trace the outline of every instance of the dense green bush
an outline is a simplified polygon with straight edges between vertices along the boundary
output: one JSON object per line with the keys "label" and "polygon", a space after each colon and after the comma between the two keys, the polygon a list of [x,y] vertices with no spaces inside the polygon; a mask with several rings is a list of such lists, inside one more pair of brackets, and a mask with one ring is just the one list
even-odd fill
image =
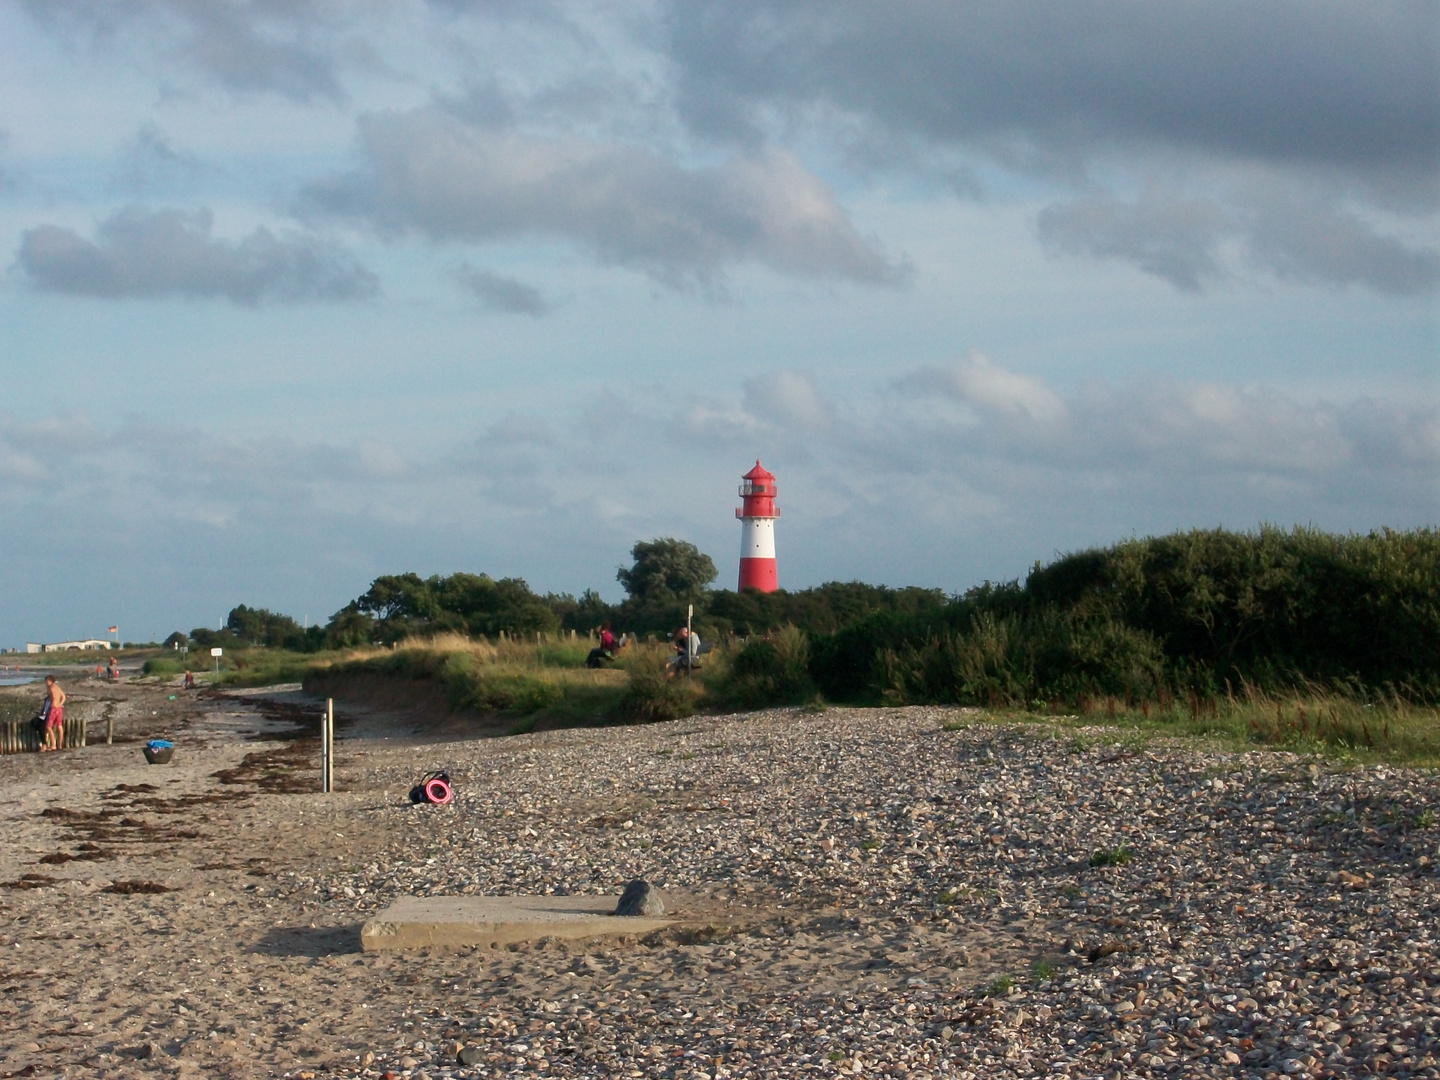
{"label": "dense green bush", "polygon": [[170,658],[149,658],[142,664],[142,674],[148,676],[168,677],[182,674],[189,665],[179,660]]}
{"label": "dense green bush", "polygon": [[883,674],[880,689],[885,699],[894,702],[951,702],[999,704],[1080,700],[1087,697],[1115,696],[1127,700],[1153,698],[1163,683],[1163,654],[1151,636],[1109,620],[1073,623],[1057,611],[1049,609],[1034,616],[976,614],[968,632],[945,631],[918,642],[883,650],[876,659]]}
{"label": "dense green bush", "polygon": [[794,626],[786,626],[770,638],[752,640],[736,655],[725,678],[720,680],[715,692],[718,699],[736,708],[753,708],[777,704],[794,704],[812,699],[817,691],[809,671],[810,647],[808,635]]}
{"label": "dense green bush", "polygon": [[984,703],[1074,702],[1098,695],[1137,700],[1175,692],[1211,697],[1251,686],[1272,689],[1311,684],[1371,692],[1387,689],[1416,700],[1440,700],[1440,533],[1433,529],[1337,536],[1312,529],[1263,529],[1254,533],[1203,530],[1124,542],[1111,548],[1077,553],[1032,571],[1024,583],[986,584],[936,610],[879,614],[813,642],[810,672],[822,692],[832,700],[950,701]]}

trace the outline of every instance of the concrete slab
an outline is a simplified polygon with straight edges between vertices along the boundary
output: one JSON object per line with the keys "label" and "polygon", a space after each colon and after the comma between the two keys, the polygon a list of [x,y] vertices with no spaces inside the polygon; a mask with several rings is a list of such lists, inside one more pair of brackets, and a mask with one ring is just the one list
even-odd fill
{"label": "concrete slab", "polygon": [[672,924],[672,919],[612,915],[618,899],[613,896],[438,896],[430,897],[401,897],[362,926],[361,945],[363,952],[412,949],[427,946],[454,947],[476,945],[505,944],[548,937],[573,939],[622,934],[645,934]]}

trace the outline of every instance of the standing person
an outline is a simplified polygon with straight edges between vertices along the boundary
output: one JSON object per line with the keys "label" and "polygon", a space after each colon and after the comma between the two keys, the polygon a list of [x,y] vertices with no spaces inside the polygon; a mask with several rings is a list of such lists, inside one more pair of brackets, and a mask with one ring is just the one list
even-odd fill
{"label": "standing person", "polygon": [[109,677],[113,682],[119,679],[118,664],[116,659],[113,655],[109,657],[108,664]]}
{"label": "standing person", "polygon": [[187,690],[191,690],[195,689],[195,681],[194,676],[191,670],[187,668],[184,674],[184,678],[183,689]]}
{"label": "standing person", "polygon": [[52,674],[45,677],[47,687],[47,703],[44,737],[40,750],[45,751],[59,750],[63,744],[64,705],[67,696]]}

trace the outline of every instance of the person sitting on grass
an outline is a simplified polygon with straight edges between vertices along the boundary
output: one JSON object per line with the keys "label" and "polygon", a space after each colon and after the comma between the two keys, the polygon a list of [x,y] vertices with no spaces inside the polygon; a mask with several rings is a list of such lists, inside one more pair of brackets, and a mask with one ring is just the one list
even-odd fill
{"label": "person sitting on grass", "polygon": [[677,655],[669,662],[669,673],[673,675],[682,671],[689,673],[693,668],[700,649],[700,640],[698,634],[692,633],[687,627],[680,627],[674,634],[674,648]]}
{"label": "person sitting on grass", "polygon": [[47,703],[45,717],[44,740],[39,748],[41,752],[59,750],[63,745],[64,731],[63,729],[65,694],[53,675],[46,675],[45,680],[47,687]]}
{"label": "person sitting on grass", "polygon": [[590,668],[599,668],[605,663],[612,662],[616,659],[617,643],[612,631],[610,621],[606,620],[601,623],[599,637],[599,645],[590,651],[587,657],[586,666]]}

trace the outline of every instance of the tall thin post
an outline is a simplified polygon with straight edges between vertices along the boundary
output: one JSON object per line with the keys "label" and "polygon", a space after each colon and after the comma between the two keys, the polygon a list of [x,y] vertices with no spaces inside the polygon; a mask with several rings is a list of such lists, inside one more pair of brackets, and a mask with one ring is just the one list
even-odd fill
{"label": "tall thin post", "polygon": [[322,720],[321,742],[322,792],[329,794],[332,789],[333,765],[333,698],[327,698],[325,713]]}
{"label": "tall thin post", "polygon": [[693,656],[691,643],[693,612],[693,604],[687,605],[686,640],[684,644],[684,664],[687,677],[693,675],[692,666]]}

